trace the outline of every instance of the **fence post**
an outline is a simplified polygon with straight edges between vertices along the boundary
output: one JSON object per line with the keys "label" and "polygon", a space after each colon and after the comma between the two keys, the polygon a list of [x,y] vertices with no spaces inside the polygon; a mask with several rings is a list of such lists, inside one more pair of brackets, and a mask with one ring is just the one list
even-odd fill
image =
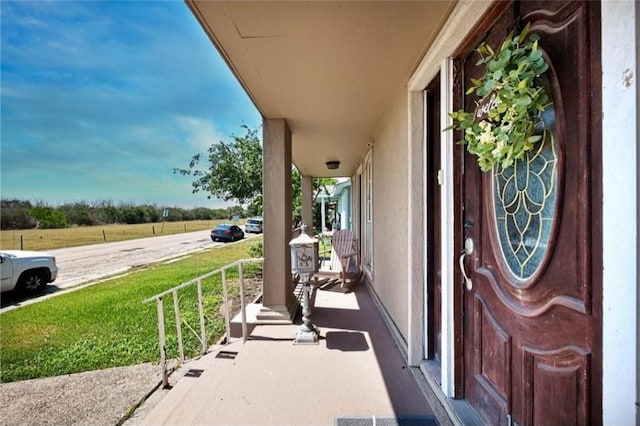
{"label": "fence post", "polygon": [[228,295],[226,277],[226,268],[222,272],[223,299],[224,307],[225,319],[226,341],[227,346],[230,342],[230,317],[229,312]]}
{"label": "fence post", "polygon": [[240,307],[241,311],[242,323],[242,329],[243,343],[246,343],[248,336],[247,328],[246,307],[244,293],[244,271],[243,264],[241,261],[238,266],[239,270],[239,278],[240,302],[241,306]]}
{"label": "fence post", "polygon": [[166,352],[166,343],[165,328],[164,317],[163,302],[161,296],[157,300],[157,305],[158,325],[160,345],[160,361],[162,380],[162,384],[164,388],[167,388],[169,385],[167,369]]}
{"label": "fence post", "polygon": [[177,290],[174,290],[172,294],[173,294],[174,311],[176,326],[177,337],[178,341],[178,345],[180,360],[181,363],[184,363],[184,352],[181,327],[181,316],[180,312],[178,294]]}
{"label": "fence post", "polygon": [[20,235],[20,250],[24,250],[23,237],[23,235]]}
{"label": "fence post", "polygon": [[198,278],[197,281],[198,305],[199,311],[201,332],[202,352],[201,352],[203,356],[207,351],[207,340],[206,336],[205,323],[203,303],[202,286],[202,282],[200,278]]}

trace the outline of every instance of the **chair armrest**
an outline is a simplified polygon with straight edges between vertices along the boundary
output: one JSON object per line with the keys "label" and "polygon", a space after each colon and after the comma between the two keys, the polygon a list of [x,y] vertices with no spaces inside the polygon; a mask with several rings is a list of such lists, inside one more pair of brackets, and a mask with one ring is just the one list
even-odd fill
{"label": "chair armrest", "polygon": [[359,255],[359,252],[352,252],[352,253],[340,255],[339,257],[345,259],[343,258],[348,258],[353,257]]}

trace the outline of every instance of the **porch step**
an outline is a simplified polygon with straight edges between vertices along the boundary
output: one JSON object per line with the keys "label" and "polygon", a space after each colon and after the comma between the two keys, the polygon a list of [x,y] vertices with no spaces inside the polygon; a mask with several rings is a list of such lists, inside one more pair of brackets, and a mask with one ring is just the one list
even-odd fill
{"label": "porch step", "polygon": [[439,424],[434,416],[354,416],[352,417],[337,417],[335,420],[335,426],[438,426]]}
{"label": "porch step", "polygon": [[[250,334],[258,322],[257,317],[262,305],[259,303],[251,303],[246,305],[246,311],[247,333]],[[230,333],[232,338],[242,338],[242,316],[240,312],[230,321]]]}

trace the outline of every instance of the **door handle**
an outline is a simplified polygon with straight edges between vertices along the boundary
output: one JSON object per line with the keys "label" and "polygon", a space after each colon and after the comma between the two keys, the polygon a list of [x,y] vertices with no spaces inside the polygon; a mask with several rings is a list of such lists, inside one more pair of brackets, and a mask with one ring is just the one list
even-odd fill
{"label": "door handle", "polygon": [[470,237],[465,240],[465,245],[463,249],[459,258],[459,266],[462,274],[464,278],[465,286],[467,290],[471,290],[473,285],[472,286],[472,281],[468,276],[465,269],[464,263],[465,257],[473,253],[474,247],[473,241]]}

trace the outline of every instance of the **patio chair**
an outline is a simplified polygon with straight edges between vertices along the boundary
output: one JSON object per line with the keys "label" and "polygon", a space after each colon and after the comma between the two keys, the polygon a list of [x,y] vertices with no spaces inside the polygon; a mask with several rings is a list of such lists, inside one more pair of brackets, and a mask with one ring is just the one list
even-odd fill
{"label": "patio chair", "polygon": [[362,278],[362,274],[359,255],[360,255],[357,240],[354,236],[352,230],[334,230],[331,240],[332,248],[332,270],[340,270],[340,278],[342,282],[342,288],[348,289],[358,284]]}

